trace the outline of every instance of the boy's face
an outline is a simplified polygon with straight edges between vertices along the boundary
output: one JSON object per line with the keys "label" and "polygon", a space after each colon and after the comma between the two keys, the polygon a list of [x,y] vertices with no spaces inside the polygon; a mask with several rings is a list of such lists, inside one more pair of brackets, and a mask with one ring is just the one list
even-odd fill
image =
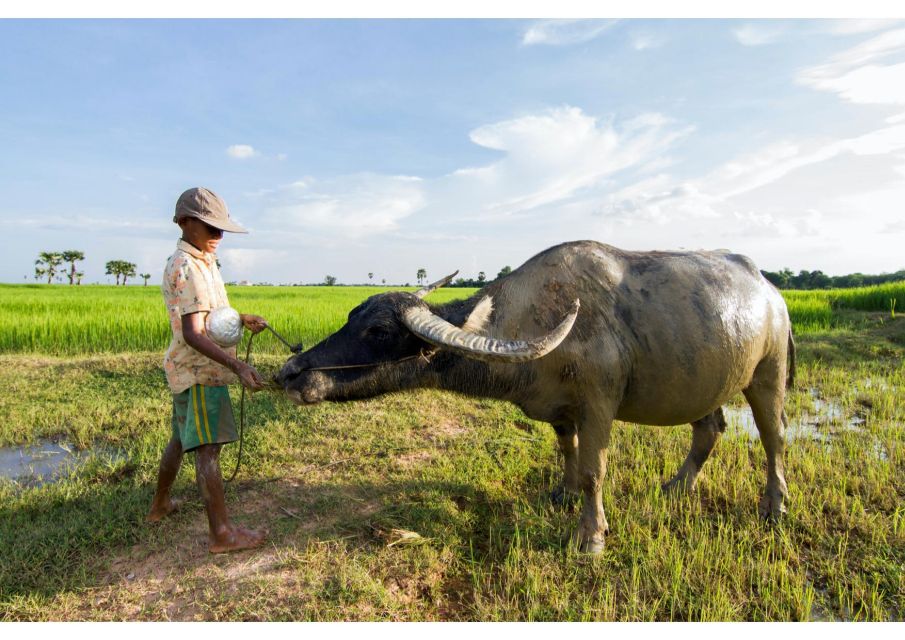
{"label": "boy's face", "polygon": [[223,236],[224,232],[211,226],[196,218],[181,218],[178,223],[183,232],[182,239],[187,241],[198,249],[208,253],[215,253],[218,246]]}

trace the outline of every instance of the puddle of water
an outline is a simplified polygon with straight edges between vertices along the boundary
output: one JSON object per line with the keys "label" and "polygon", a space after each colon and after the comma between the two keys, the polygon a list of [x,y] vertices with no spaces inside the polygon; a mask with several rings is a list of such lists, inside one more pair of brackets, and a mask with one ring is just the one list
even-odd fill
{"label": "puddle of water", "polygon": [[746,406],[741,408],[737,408],[728,406],[724,406],[723,411],[730,432],[742,433],[753,439],[759,439],[759,434],[750,407]]}
{"label": "puddle of water", "polygon": [[8,447],[0,448],[0,479],[7,479],[24,486],[35,487],[58,481],[66,477],[90,459],[94,457],[100,457],[112,462],[125,459],[124,453],[110,450],[93,451],[89,450],[77,451],[65,442],[60,443],[48,440],[43,440],[32,446]]}
{"label": "puddle of water", "polygon": [[866,378],[862,380],[862,385],[865,389],[869,389],[875,387],[879,390],[885,391],[889,390],[889,385],[887,381],[882,379],[878,380],[875,380],[871,378]]}
{"label": "puddle of water", "polygon": [[[846,420],[841,404],[820,398],[814,388],[810,392],[814,406],[814,413],[804,412],[799,420],[790,423],[785,433],[787,442],[797,439],[808,439],[829,444],[833,438],[834,432],[826,427],[831,425],[837,434],[840,430],[861,433],[866,420],[864,416],[856,414]],[[750,407],[746,406],[740,408],[724,406],[723,411],[727,421],[729,432],[744,435],[751,439],[759,439],[759,434]],[[887,459],[885,448],[877,439],[872,438],[872,451],[875,458]]]}

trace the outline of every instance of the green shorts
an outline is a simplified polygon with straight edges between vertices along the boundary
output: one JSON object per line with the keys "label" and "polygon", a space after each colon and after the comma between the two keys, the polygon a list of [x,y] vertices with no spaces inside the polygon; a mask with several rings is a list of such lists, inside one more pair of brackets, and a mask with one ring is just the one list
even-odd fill
{"label": "green shorts", "polygon": [[172,429],[173,437],[181,440],[183,451],[190,451],[204,444],[224,444],[238,440],[228,389],[226,386],[204,386],[199,384],[193,386],[181,393],[173,395],[173,408]]}

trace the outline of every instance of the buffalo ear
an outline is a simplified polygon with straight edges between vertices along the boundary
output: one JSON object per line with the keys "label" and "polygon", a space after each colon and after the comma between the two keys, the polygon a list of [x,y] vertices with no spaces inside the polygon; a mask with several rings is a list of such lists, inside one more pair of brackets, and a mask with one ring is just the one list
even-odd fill
{"label": "buffalo ear", "polygon": [[485,296],[478,302],[469,315],[461,328],[465,331],[478,334],[483,332],[490,318],[493,308],[493,300],[491,296]]}

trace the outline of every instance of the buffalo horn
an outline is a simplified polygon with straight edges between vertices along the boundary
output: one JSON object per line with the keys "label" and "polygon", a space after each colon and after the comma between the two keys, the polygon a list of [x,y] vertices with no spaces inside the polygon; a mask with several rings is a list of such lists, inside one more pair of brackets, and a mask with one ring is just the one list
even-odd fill
{"label": "buffalo horn", "polygon": [[530,340],[501,340],[471,333],[453,325],[422,306],[414,307],[405,312],[402,321],[411,331],[426,341],[470,358],[491,362],[521,362],[540,358],[555,349],[565,338],[571,330],[576,318],[580,304],[577,298],[568,314],[554,330],[544,336]]}
{"label": "buffalo horn", "polygon": [[452,280],[459,272],[457,269],[455,272],[433,283],[414,292],[414,295],[419,298],[423,298],[430,293],[438,288],[445,286],[451,282]]}

